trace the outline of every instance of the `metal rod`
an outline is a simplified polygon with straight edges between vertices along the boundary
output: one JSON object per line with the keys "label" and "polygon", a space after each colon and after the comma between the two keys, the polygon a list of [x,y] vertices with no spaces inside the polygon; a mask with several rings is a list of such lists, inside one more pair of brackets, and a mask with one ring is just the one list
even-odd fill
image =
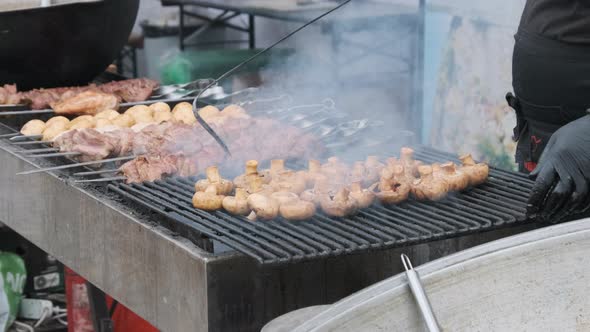
{"label": "metal rod", "polygon": [[21,141],[12,143],[14,145],[25,145],[42,144],[51,144],[54,142],[50,141]]}
{"label": "metal rod", "polygon": [[28,155],[29,157],[42,158],[61,157],[72,157],[81,155],[83,154],[79,152],[75,152],[71,151],[73,152],[60,152],[56,153],[38,154],[34,154]]}
{"label": "metal rod", "polygon": [[75,180],[72,182],[77,183],[91,183],[108,182],[117,181],[126,180],[128,179],[124,176],[118,176],[116,177],[100,178],[96,179],[80,180]]}
{"label": "metal rod", "polygon": [[42,135],[21,135],[19,136],[12,137],[11,136],[10,141],[21,141],[25,140],[38,139],[42,138]]}
{"label": "metal rod", "polygon": [[44,153],[46,152],[58,152],[61,150],[58,148],[42,148],[38,149],[33,149],[20,151],[17,153],[26,154]]}
{"label": "metal rod", "polygon": [[224,73],[203,89],[195,98],[193,102],[193,112],[200,125],[210,134],[229,156],[231,156],[231,154],[228,147],[212,128],[202,119],[198,113],[197,104],[198,106],[198,100],[204,92],[215,85],[220,81],[246,65],[276,46],[305,28],[342,7],[353,0],[346,0],[332,9],[318,16],[300,27],[289,33],[271,45],[258,52],[252,56]]}
{"label": "metal rod", "polygon": [[54,113],[54,110],[50,109],[45,109],[41,110],[32,110],[14,111],[10,111],[0,112],[0,116],[19,115],[38,114],[47,114]]}
{"label": "metal rod", "polygon": [[73,174],[73,176],[82,176],[99,175],[119,172],[119,169],[110,169],[106,170],[90,171],[82,172],[78,172]]}
{"label": "metal rod", "polygon": [[46,168],[42,168],[23,172],[17,173],[17,175],[26,175],[31,174],[51,171],[78,167],[105,163],[110,162],[120,161],[131,160],[136,158],[136,156],[123,156],[125,157],[120,157],[100,160],[85,162],[73,164],[63,165]]}
{"label": "metal rod", "polygon": [[10,138],[15,136],[19,136],[21,134],[17,132],[18,133],[13,133],[0,135],[0,138]]}
{"label": "metal rod", "polygon": [[440,332],[440,327],[437,321],[422,285],[418,274],[413,268],[412,264],[408,256],[402,253],[401,259],[405,269],[409,284],[411,290],[417,303],[421,313],[429,331],[432,332]]}

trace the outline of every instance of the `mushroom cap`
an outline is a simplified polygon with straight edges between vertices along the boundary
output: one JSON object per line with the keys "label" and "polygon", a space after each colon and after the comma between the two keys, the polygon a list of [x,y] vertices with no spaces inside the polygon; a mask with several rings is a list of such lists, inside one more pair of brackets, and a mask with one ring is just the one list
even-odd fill
{"label": "mushroom cap", "polygon": [[279,210],[279,203],[274,199],[266,195],[258,193],[254,193],[248,197],[247,202],[248,202],[248,206],[256,215],[258,219],[265,220],[271,220],[277,217]]}
{"label": "mushroom cap", "polygon": [[271,194],[272,198],[278,201],[279,205],[285,204],[294,201],[298,201],[300,197],[296,194],[292,192],[284,191],[279,191]]}
{"label": "mushroom cap", "polygon": [[207,211],[213,211],[221,209],[224,196],[218,195],[214,186],[209,186],[205,191],[201,192],[197,192],[193,195],[192,202],[195,208]]}
{"label": "mushroom cap", "polygon": [[305,220],[309,219],[314,216],[316,211],[316,207],[313,203],[301,200],[294,200],[280,205],[280,213],[282,217],[288,220],[292,220],[296,221]]}
{"label": "mushroom cap", "polygon": [[323,211],[328,215],[336,217],[343,217],[351,215],[355,213],[358,207],[357,202],[350,196],[350,192],[346,188],[342,188],[333,196],[325,194],[321,196],[320,201],[320,205]]}
{"label": "mushroom cap", "polygon": [[223,198],[222,203],[223,208],[230,213],[236,215],[248,215],[251,211],[248,205],[247,198],[241,198],[237,196],[227,196]]}

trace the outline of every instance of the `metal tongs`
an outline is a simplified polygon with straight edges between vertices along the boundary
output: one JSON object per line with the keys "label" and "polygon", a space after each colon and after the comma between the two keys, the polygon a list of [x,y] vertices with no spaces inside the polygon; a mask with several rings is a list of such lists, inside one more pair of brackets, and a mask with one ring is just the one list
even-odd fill
{"label": "metal tongs", "polygon": [[429,332],[440,332],[440,327],[437,321],[423,287],[418,273],[414,270],[411,262],[407,255],[403,254],[402,253],[401,258],[402,262],[406,271],[406,274],[409,284],[411,290],[425,322]]}

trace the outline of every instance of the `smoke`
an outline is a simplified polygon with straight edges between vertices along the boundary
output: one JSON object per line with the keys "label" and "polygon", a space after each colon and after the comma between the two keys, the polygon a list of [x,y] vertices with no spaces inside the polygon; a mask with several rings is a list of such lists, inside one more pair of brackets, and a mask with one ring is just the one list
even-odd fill
{"label": "smoke", "polygon": [[[254,99],[288,94],[292,106],[320,104],[333,101],[335,106],[327,110],[322,107],[314,108],[294,108],[290,112],[301,115],[305,121],[321,121],[321,125],[334,124],[343,124],[351,134],[342,138],[343,144],[327,140],[335,147],[331,152],[355,160],[363,160],[369,154],[390,156],[398,153],[400,146],[409,143],[406,130],[412,130],[410,122],[414,109],[413,105],[417,31],[417,13],[415,9],[404,7],[396,7],[389,4],[368,4],[353,2],[287,40],[272,51],[267,64],[259,73],[261,91]],[[291,23],[257,20],[257,29],[271,34],[267,37],[269,44],[304,23]],[[354,125],[367,126],[354,132]],[[308,115],[319,111],[322,116],[313,117]],[[332,119],[326,120],[324,115],[327,111]],[[330,139],[339,140],[334,134]]]}

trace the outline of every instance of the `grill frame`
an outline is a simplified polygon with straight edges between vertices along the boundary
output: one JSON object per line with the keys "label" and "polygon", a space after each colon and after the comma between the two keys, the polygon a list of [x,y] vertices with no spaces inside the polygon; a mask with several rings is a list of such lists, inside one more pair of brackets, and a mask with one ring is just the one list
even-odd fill
{"label": "grill frame", "polygon": [[[303,261],[413,245],[467,235],[532,222],[526,216],[526,202],[533,183],[524,175],[507,171],[491,168],[488,183],[462,193],[453,193],[440,202],[422,202],[411,200],[397,206],[387,207],[378,205],[359,211],[357,215],[345,218],[331,218],[318,213],[310,221],[296,222],[287,221],[281,218],[271,221],[250,222],[244,217],[236,217],[219,210],[211,213],[193,208],[191,199],[194,192],[193,185],[198,177],[184,178],[177,177],[138,184],[113,183],[108,186],[109,190],[172,221],[183,232],[198,232],[214,241],[220,242],[254,259],[258,264],[266,266],[277,266]],[[416,150],[416,159],[429,162],[457,161],[455,156],[420,145]]]}

